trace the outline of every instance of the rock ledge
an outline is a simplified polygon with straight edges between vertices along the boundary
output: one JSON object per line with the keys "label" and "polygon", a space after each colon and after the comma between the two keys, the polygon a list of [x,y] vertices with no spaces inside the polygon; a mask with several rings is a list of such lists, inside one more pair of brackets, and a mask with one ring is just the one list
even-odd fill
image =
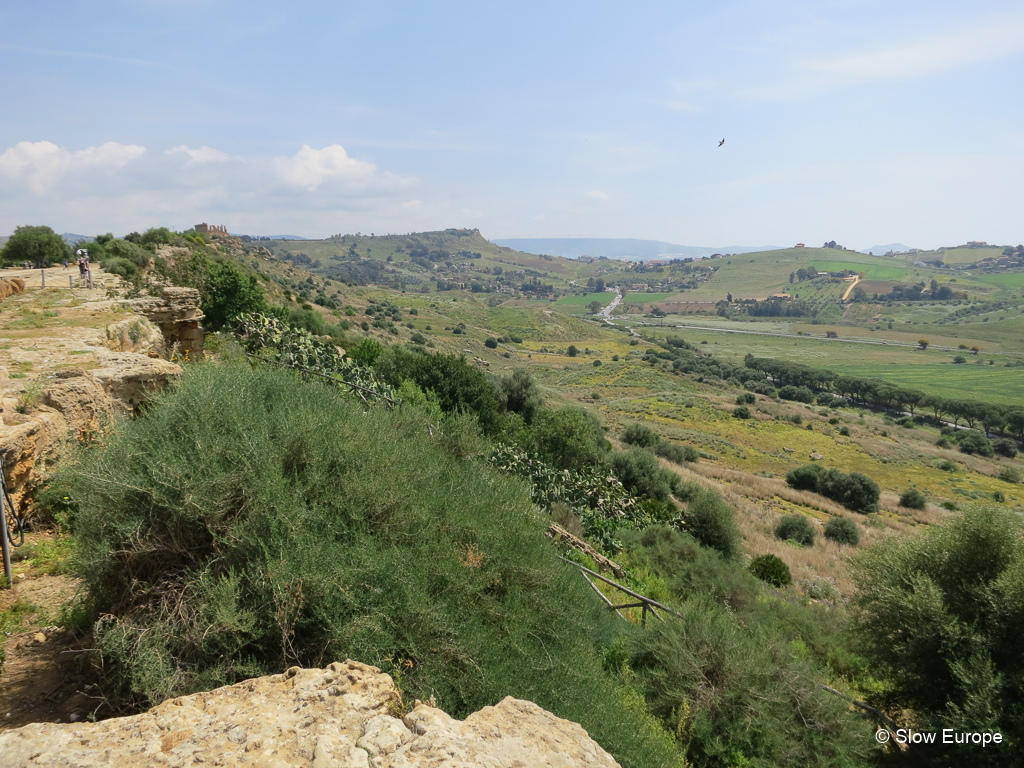
{"label": "rock ledge", "polygon": [[419,704],[400,720],[388,713],[400,702],[391,678],[377,669],[351,660],[321,669],[292,668],[284,673],[167,701],[143,714],[94,723],[34,724],[0,734],[0,764],[8,768],[59,766],[65,768],[217,765],[268,768],[566,768],[618,768],[618,764],[592,740],[581,726],[555,717],[533,703],[509,697],[460,721],[427,704]]}

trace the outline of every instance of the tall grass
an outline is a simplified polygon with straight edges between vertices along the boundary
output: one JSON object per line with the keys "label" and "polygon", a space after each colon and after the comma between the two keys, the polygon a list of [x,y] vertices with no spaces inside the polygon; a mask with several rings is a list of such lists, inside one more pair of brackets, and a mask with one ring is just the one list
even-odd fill
{"label": "tall grass", "polygon": [[674,760],[671,739],[628,705],[624,687],[603,672],[595,638],[611,639],[615,628],[575,569],[560,563],[543,533],[547,523],[533,514],[527,486],[471,457],[483,448],[467,420],[450,421],[440,430],[416,409],[367,410],[335,390],[301,383],[287,372],[233,365],[191,365],[175,390],[159,398],[138,420],[120,423],[103,446],[82,452],[56,476],[46,497],[67,507],[77,542],[75,569],[85,582],[97,613],[96,640],[103,653],[107,692],[128,707],[143,707],[171,697],[298,665],[319,666],[348,657],[400,672],[405,701],[434,695],[443,709],[459,717],[513,694],[580,723],[625,766],[665,766]]}

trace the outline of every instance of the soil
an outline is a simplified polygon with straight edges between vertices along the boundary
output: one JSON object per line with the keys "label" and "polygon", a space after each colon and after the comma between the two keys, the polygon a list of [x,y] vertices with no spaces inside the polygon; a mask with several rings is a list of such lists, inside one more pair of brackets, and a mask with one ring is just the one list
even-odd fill
{"label": "soil", "polygon": [[18,599],[36,606],[36,612],[27,616],[24,623],[31,628],[6,636],[4,648],[6,656],[0,679],[0,731],[36,722],[65,722],[87,718],[101,703],[101,698],[89,696],[95,676],[91,667],[88,638],[76,638],[72,633],[55,626],[37,626],[40,620],[50,620],[59,615],[60,607],[75,595],[79,585],[78,580],[66,575],[46,575],[17,578],[14,588],[0,591],[0,611],[8,610]]}

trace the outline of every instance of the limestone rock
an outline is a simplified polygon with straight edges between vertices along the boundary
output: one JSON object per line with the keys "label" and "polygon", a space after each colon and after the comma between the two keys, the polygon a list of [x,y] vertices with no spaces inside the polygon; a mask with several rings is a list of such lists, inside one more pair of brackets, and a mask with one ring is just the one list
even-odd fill
{"label": "limestone rock", "polygon": [[812,451],[809,455],[809,459],[812,461],[817,461],[824,460],[825,456],[816,451]]}
{"label": "limestone rock", "polygon": [[123,302],[121,306],[146,317],[161,330],[167,349],[176,348],[182,353],[201,354],[204,346],[204,335],[200,323],[205,314],[200,309],[201,299],[198,290],[192,288],[176,287],[164,287],[159,298],[149,297]]}
{"label": "limestone rock", "polygon": [[98,349],[96,355],[102,367],[92,371],[92,376],[102,387],[105,392],[114,400],[115,410],[123,414],[130,415],[146,400],[149,393],[163,390],[171,380],[181,375],[182,371],[178,365],[159,359],[150,358],[143,355],[130,353],[106,353]]}
{"label": "limestone rock", "polygon": [[106,341],[105,346],[111,350],[144,354],[150,357],[163,357],[166,353],[166,346],[163,334],[147,317],[132,316],[108,326],[105,330]]}
{"label": "limestone rock", "polygon": [[98,431],[103,419],[109,416],[114,410],[114,404],[111,398],[97,382],[81,368],[72,368],[57,372],[55,383],[48,388],[43,397],[43,404],[57,411],[63,416],[68,428],[81,440]]}
{"label": "limestone rock", "polygon": [[591,739],[580,725],[560,720],[533,703],[509,698],[459,721],[423,703],[400,720],[388,713],[399,701],[390,676],[357,661],[330,664],[325,670],[292,668],[284,673],[165,702],[146,713],[94,723],[34,724],[0,734],[0,764],[8,768],[116,766],[126,768],[160,765],[171,767],[202,764],[272,768],[532,768],[617,768],[618,764]]}

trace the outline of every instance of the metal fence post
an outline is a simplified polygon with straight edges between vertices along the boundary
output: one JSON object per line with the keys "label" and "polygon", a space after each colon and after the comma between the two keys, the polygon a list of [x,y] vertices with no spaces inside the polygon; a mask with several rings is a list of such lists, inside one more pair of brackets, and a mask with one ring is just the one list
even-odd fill
{"label": "metal fence post", "polygon": [[[10,587],[13,588],[13,573],[11,568],[7,521],[5,506],[6,500],[6,488],[4,479],[0,477],[0,515],[0,539],[2,539],[2,550],[4,570],[6,576]],[[0,475],[2,475],[2,467],[0,467]]]}
{"label": "metal fence post", "polygon": [[72,275],[68,275],[69,283],[69,288],[73,290],[73,277]]}

